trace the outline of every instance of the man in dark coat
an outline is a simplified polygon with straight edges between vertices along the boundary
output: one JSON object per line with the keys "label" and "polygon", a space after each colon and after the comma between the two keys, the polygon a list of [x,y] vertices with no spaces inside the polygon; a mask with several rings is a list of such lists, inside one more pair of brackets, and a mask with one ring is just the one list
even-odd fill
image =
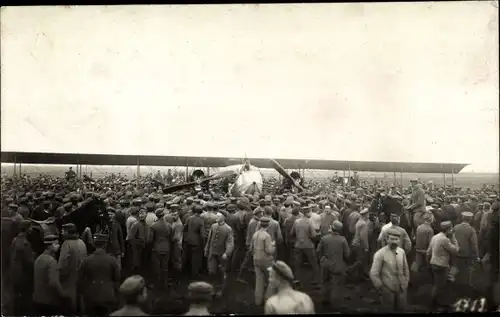
{"label": "man in dark coat", "polygon": [[32,300],[31,299],[33,284],[33,274],[34,254],[30,243],[27,238],[27,236],[31,229],[31,222],[28,220],[23,220],[20,225],[20,232],[13,241],[10,247],[11,254],[10,258],[11,262],[10,271],[10,277],[12,281],[14,299],[13,306],[13,311],[14,315],[29,315],[29,305],[25,305]]}
{"label": "man in dark coat", "polygon": [[96,249],[93,254],[86,258],[84,260],[79,271],[79,276],[78,285],[82,295],[83,295],[84,311],[87,315],[99,316],[108,314],[117,302],[117,293],[120,281],[120,276],[118,267],[115,258],[105,252],[106,244],[110,236],[102,234],[95,234],[95,245]]}

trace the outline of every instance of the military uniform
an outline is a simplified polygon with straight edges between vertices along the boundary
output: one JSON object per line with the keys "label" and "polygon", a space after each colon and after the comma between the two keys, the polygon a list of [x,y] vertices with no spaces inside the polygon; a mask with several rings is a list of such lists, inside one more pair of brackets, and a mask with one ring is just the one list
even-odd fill
{"label": "military uniform", "polygon": [[[14,315],[29,315],[30,313],[26,304],[31,301],[31,299],[33,284],[34,254],[31,245],[27,239],[26,232],[21,232],[13,241],[10,247],[11,254],[10,258],[11,262],[10,268],[10,278],[12,282],[12,289],[14,298],[13,305]],[[21,228],[30,228],[30,221],[24,220],[21,224]]]}
{"label": "military uniform", "polygon": [[317,252],[320,262],[322,277],[323,301],[329,301],[331,305],[334,305],[336,300],[340,297],[345,280],[346,268],[347,268],[346,261],[350,255],[350,251],[347,240],[340,233],[343,227],[342,222],[335,220],[332,224],[332,231],[322,237],[317,248]]}
{"label": "military uniform", "polygon": [[[106,253],[104,249],[98,248],[93,254],[83,260],[79,272],[78,286],[83,297],[86,314],[93,315],[107,315],[117,302],[117,291],[120,280],[120,275],[118,267],[114,258],[110,255]],[[100,242],[107,242],[109,238],[108,235],[96,234],[96,240]]]}
{"label": "military uniform", "polygon": [[[307,257],[308,263],[312,266],[313,272],[313,282],[317,282],[320,274],[320,271],[315,252],[314,244],[314,240],[316,237],[316,232],[313,227],[311,223],[309,218],[304,217],[295,221],[291,231],[292,238],[295,238],[295,242],[294,251],[295,251],[294,258],[295,271],[298,273],[303,262],[303,256]],[[304,215],[311,207],[303,207]]]}
{"label": "military uniform", "polygon": [[191,277],[195,278],[200,275],[201,265],[203,260],[204,244],[205,233],[204,228],[204,222],[200,215],[201,210],[202,206],[196,206],[197,212],[191,216],[187,219],[186,224],[184,228],[185,232],[184,243],[185,241],[184,254],[184,267],[187,267],[187,263],[191,263]]}
{"label": "military uniform", "polygon": [[163,219],[160,220],[153,223],[149,231],[149,240],[152,247],[152,255],[153,271],[155,275],[158,288],[167,288],[168,271],[170,254],[173,237],[173,231],[171,225]]}
{"label": "military uniform", "polygon": [[223,293],[225,289],[226,276],[228,260],[232,253],[234,246],[234,239],[232,229],[225,223],[215,223],[211,227],[205,248],[205,254],[207,257],[208,271],[211,276],[216,276],[218,272],[223,274],[223,278],[221,290]]}
{"label": "military uniform", "polygon": [[71,302],[66,305],[66,313],[71,314],[76,312],[78,300],[77,299],[77,291],[78,271],[84,259],[87,254],[87,250],[84,242],[78,238],[77,230],[75,224],[70,223],[63,225],[63,230],[68,230],[69,235],[66,238],[61,247],[59,258],[59,269],[61,284],[63,288],[71,297]]}
{"label": "military uniform", "polygon": [[456,259],[456,264],[458,271],[456,278],[457,283],[465,285],[471,285],[471,273],[478,261],[479,256],[478,245],[478,241],[476,231],[469,223],[474,215],[470,212],[463,212],[462,215],[464,222],[455,226],[454,231],[455,237],[458,243],[459,250]]}
{"label": "military uniform", "polygon": [[268,287],[266,292],[266,286],[268,279],[268,268],[273,264],[274,256],[276,250],[275,243],[267,230],[270,220],[268,217],[262,217],[259,222],[264,225],[254,233],[250,246],[250,251],[253,257],[255,272],[255,303],[258,307],[263,304],[265,300],[270,297],[271,288]]}
{"label": "military uniform", "polygon": [[188,287],[188,299],[190,302],[190,307],[188,311],[184,316],[206,316],[211,315],[206,306],[200,307],[200,304],[210,303],[212,300],[214,292],[213,286],[205,282],[192,282]]}

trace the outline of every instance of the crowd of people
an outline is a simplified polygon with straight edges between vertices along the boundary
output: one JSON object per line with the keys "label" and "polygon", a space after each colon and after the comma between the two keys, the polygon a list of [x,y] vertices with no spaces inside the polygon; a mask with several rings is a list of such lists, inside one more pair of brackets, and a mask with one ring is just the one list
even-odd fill
{"label": "crowd of people", "polygon": [[[114,315],[144,315],[150,312],[142,305],[151,293],[161,293],[173,287],[187,276],[191,282],[188,286],[189,315],[207,315],[213,298],[228,298],[228,284],[243,281],[253,285],[255,305],[267,314],[314,313],[316,305],[325,305],[335,312],[342,306],[342,293],[348,283],[360,283],[368,280],[379,295],[381,311],[408,311],[408,289],[425,283],[433,285],[428,311],[447,310],[452,304],[446,294],[450,284],[471,287],[472,271],[479,266],[488,276],[488,285],[482,285],[489,308],[494,306],[493,290],[498,280],[498,228],[500,216],[498,192],[493,188],[474,189],[429,187],[415,179],[408,188],[379,184],[370,184],[357,178],[358,187],[329,180],[305,180],[306,191],[300,193],[293,189],[277,192],[279,185],[276,179],[265,179],[264,193],[234,197],[219,190],[185,190],[165,195],[151,176],[130,181],[122,177],[111,177],[84,182],[75,177],[60,178],[45,177],[2,178],[2,295],[2,315],[54,315],[59,314]],[[34,223],[73,212],[89,199],[99,199],[103,201],[112,224],[105,233],[90,226],[80,233],[73,222],[62,225],[62,242],[57,232],[46,232],[43,238],[45,252],[35,254],[28,238]],[[322,293],[319,303],[300,286],[310,283],[303,278],[303,271],[312,271],[312,284]],[[401,209],[388,216],[381,212],[386,196],[399,202]],[[180,182],[183,177],[169,177],[168,183]],[[442,216],[450,213],[456,215],[438,223]]]}

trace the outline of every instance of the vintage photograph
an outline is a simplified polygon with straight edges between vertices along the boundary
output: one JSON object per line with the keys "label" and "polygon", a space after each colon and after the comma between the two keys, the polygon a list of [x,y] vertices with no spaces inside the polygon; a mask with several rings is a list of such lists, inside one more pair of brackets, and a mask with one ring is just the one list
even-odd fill
{"label": "vintage photograph", "polygon": [[69,6],[7,6],[1,8],[1,316],[101,316],[360,313],[496,312],[500,306],[499,46],[498,1],[439,1],[435,2],[229,4]]}

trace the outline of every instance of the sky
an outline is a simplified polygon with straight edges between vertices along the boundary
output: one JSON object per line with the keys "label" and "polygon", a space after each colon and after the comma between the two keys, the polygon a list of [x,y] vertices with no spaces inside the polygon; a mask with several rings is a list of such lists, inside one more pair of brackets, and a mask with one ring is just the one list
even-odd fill
{"label": "sky", "polygon": [[498,2],[480,1],[476,2],[400,3],[195,5],[177,6],[1,7],[1,148],[6,151],[201,156],[259,157],[347,160],[470,163],[464,171],[499,172],[499,123]]}

